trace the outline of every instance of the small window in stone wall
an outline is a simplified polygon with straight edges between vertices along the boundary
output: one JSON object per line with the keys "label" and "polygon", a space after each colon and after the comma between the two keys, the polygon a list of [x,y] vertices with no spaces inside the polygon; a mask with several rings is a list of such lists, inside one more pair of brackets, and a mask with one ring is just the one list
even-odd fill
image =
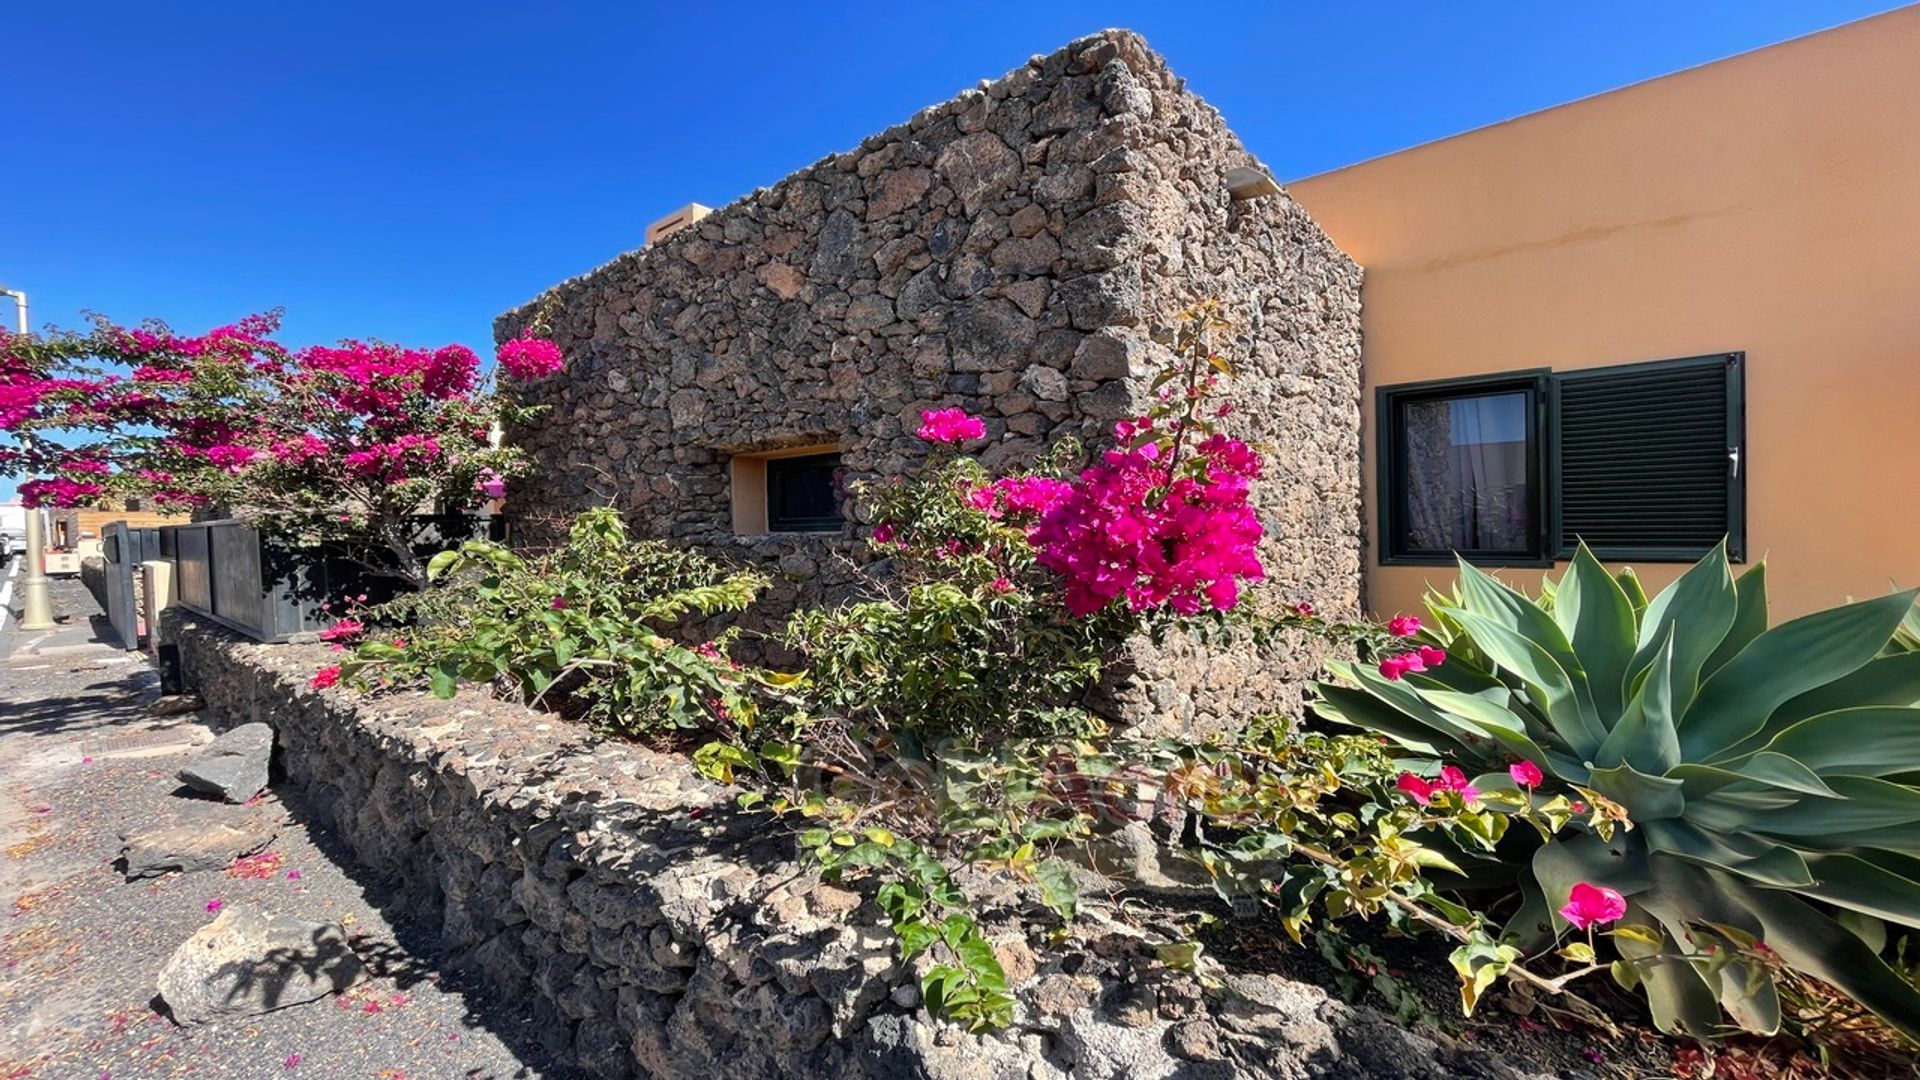
{"label": "small window in stone wall", "polygon": [[809,447],[768,453],[735,455],[731,467],[733,531],[742,534],[839,531],[843,526],[840,456],[836,447]]}

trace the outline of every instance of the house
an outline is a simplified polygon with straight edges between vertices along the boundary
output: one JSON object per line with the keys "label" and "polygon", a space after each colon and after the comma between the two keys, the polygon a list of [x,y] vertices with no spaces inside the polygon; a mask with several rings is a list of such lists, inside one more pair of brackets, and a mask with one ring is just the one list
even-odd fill
{"label": "house", "polygon": [[[566,372],[524,389],[546,412],[506,435],[529,452],[537,471],[512,492],[507,510],[525,521],[612,503],[642,532],[761,564],[776,574],[764,611],[855,594],[863,585],[863,523],[846,520],[834,487],[848,478],[895,475],[927,452],[915,435],[921,410],[958,406],[986,419],[990,466],[1028,462],[1062,435],[1110,442],[1113,422],[1143,410],[1183,308],[1215,296],[1240,329],[1222,348],[1238,364],[1236,433],[1267,445],[1273,467],[1254,495],[1269,531],[1256,603],[1310,601],[1332,616],[1358,614],[1360,593],[1360,271],[1271,179],[1222,122],[1132,33],[1110,30],[1070,44],[733,203],[656,233],[654,243],[562,284],[496,321],[496,336],[544,333],[567,353]],[[1327,646],[1303,637],[1263,657],[1245,646],[1204,652],[1191,642],[1133,643],[1114,693],[1119,711],[1193,729],[1263,711],[1294,711]]]}
{"label": "house", "polygon": [[1365,272],[1363,302],[1368,606],[1380,615],[1417,610],[1425,584],[1449,582],[1452,548],[1531,586],[1582,537],[1611,563],[1633,565],[1651,591],[1725,535],[1737,560],[1769,559],[1775,619],[1920,582],[1920,505],[1912,481],[1920,398],[1920,7],[1909,8],[1288,184],[1288,190]]}

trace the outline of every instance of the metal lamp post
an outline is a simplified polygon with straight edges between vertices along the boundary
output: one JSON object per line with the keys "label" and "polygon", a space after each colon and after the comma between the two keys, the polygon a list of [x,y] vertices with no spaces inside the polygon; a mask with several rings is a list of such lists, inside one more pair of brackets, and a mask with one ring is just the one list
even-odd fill
{"label": "metal lamp post", "polygon": [[[21,583],[22,619],[19,625],[21,630],[46,630],[55,626],[48,593],[48,583],[45,573],[45,536],[44,515],[38,508],[27,510],[27,527],[26,572]],[[27,295],[21,290],[0,288],[0,297],[12,298],[16,307],[18,334],[28,334],[29,312]]]}

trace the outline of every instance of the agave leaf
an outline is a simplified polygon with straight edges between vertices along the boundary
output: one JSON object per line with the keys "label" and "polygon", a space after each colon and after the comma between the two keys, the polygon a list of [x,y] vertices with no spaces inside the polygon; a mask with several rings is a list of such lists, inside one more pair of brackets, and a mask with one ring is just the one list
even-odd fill
{"label": "agave leaf", "polygon": [[1885,705],[1900,706],[1920,705],[1920,652],[1875,658],[1852,673],[1796,696],[1777,708],[1768,719],[1763,734],[1770,735],[1796,722],[1816,715],[1851,708]]}
{"label": "agave leaf", "polygon": [[1767,743],[1764,751],[1791,757],[1817,774],[1839,774],[1882,778],[1920,769],[1920,706],[1850,708],[1813,716],[1785,729]]}
{"label": "agave leaf", "polygon": [[1771,974],[1759,962],[1749,959],[1740,959],[1726,964],[1719,969],[1715,976],[1719,985],[1719,1003],[1743,1030],[1757,1035],[1770,1036],[1778,1033],[1782,1017],[1778,988]]}
{"label": "agave leaf", "polygon": [[1807,855],[1806,864],[1817,879],[1811,886],[1801,887],[1795,891],[1834,905],[1911,927],[1920,928],[1920,860],[1878,852],[1871,859],[1848,853],[1814,854]]}
{"label": "agave leaf", "polygon": [[1672,856],[1706,867],[1740,875],[1767,887],[1798,888],[1813,884],[1814,878],[1804,857],[1790,848],[1761,838],[1706,832],[1680,818],[1645,822],[1642,827],[1653,856]]}
{"label": "agave leaf", "polygon": [[1520,905],[1501,930],[1499,937],[1500,942],[1515,945],[1531,956],[1543,950],[1554,941],[1556,919],[1535,877],[1529,876],[1522,880]]}
{"label": "agave leaf", "polygon": [[1586,672],[1594,704],[1602,723],[1622,712],[1626,676],[1635,648],[1638,628],[1633,605],[1617,581],[1609,575],[1584,542],[1580,543],[1556,593],[1553,615]]}
{"label": "agave leaf", "polygon": [[1666,775],[1684,782],[1684,793],[1688,799],[1697,799],[1737,784],[1750,783],[1826,798],[1840,797],[1813,770],[1791,757],[1771,752],[1760,752],[1725,767],[1705,765],[1678,765]]}
{"label": "agave leaf", "polygon": [[1643,586],[1634,570],[1630,567],[1624,567],[1618,574],[1614,575],[1614,579],[1628,599],[1635,613],[1636,623],[1643,619],[1645,611],[1650,603]]}
{"label": "agave leaf", "polygon": [[1461,755],[1469,760],[1486,756],[1488,748],[1476,746],[1474,740],[1479,733],[1443,712],[1427,701],[1422,690],[1415,688],[1406,680],[1389,680],[1371,668],[1361,665],[1350,665],[1342,673],[1357,682],[1364,691],[1393,708],[1417,720],[1426,727],[1443,733],[1461,749]]}
{"label": "agave leaf", "polygon": [[1653,664],[1618,722],[1594,755],[1594,764],[1607,769],[1626,763],[1652,775],[1664,774],[1681,759],[1673,707],[1671,682],[1673,649],[1670,629],[1662,648],[1656,652]]}
{"label": "agave leaf", "polygon": [[1535,851],[1531,861],[1533,876],[1543,896],[1543,903],[1550,913],[1555,933],[1565,932],[1570,926],[1557,912],[1568,900],[1574,884],[1589,882],[1612,887],[1626,897],[1632,897],[1652,886],[1644,846],[1629,842],[1623,834],[1616,833],[1612,842],[1604,842],[1592,834],[1582,834],[1545,843]]}
{"label": "agave leaf", "polygon": [[1495,621],[1538,647],[1568,676],[1584,721],[1603,730],[1582,661],[1547,606],[1554,603],[1549,594],[1538,603],[1459,558],[1461,590],[1465,599],[1465,609]]}
{"label": "agave leaf", "polygon": [[1685,812],[1688,804],[1684,794],[1684,785],[1680,780],[1644,774],[1627,764],[1608,769],[1595,769],[1592,774],[1593,787],[1623,805],[1627,810],[1632,821],[1639,823],[1666,818],[1678,818]]}
{"label": "agave leaf", "polygon": [[1317,685],[1318,698],[1313,705],[1315,711],[1326,718],[1386,736],[1405,749],[1424,756],[1441,757],[1457,757],[1465,752],[1464,747],[1443,730],[1432,729],[1362,690],[1323,682]]}
{"label": "agave leaf", "polygon": [[[1823,838],[1833,843],[1852,833],[1920,823],[1920,789],[1864,777],[1830,776],[1825,779],[1837,798],[1802,798],[1787,811],[1745,821],[1742,827],[1778,836]],[[1693,805],[1710,804],[1725,797],[1716,794]]]}
{"label": "agave leaf", "polygon": [[1651,667],[1663,640],[1671,633],[1674,639],[1671,681],[1674,716],[1685,716],[1697,692],[1701,667],[1725,637],[1737,614],[1737,595],[1722,542],[1650,602],[1642,618],[1635,654],[1628,671],[1630,683]]}
{"label": "agave leaf", "polygon": [[1702,921],[1739,925],[1757,922],[1757,936],[1793,968],[1834,985],[1908,1037],[1920,1040],[1920,992],[1878,957],[1857,936],[1809,904],[1784,891],[1748,887],[1725,875],[1687,868],[1670,860],[1654,860],[1653,869],[1662,896],[1682,896],[1708,913]]}
{"label": "agave leaf", "polygon": [[1679,728],[1684,757],[1691,761],[1715,761],[1749,738],[1762,732],[1772,711],[1791,698],[1862,668],[1887,642],[1915,596],[1909,592],[1843,606],[1795,619],[1764,632],[1703,684],[1694,706],[1683,713]]}
{"label": "agave leaf", "polygon": [[[1713,1035],[1721,1025],[1719,995],[1714,987],[1708,984],[1694,965],[1679,955],[1681,950],[1672,933],[1664,931],[1661,945],[1655,946],[1628,936],[1615,936],[1615,947],[1633,963],[1632,968],[1646,993],[1656,1027],[1665,1032],[1686,1034],[1704,1038]],[[1656,920],[1637,905],[1629,905],[1627,919],[1642,924]]]}
{"label": "agave leaf", "polygon": [[1423,690],[1423,697],[1443,712],[1458,719],[1517,758],[1538,763],[1557,758],[1556,773],[1561,765],[1572,764],[1578,776],[1561,774],[1561,778],[1576,783],[1585,783],[1588,772],[1563,755],[1552,754],[1533,740],[1524,719],[1505,707],[1481,696],[1443,690]]}
{"label": "agave leaf", "polygon": [[1726,636],[1702,667],[1702,678],[1709,677],[1768,628],[1768,608],[1765,590],[1765,576],[1766,564],[1762,561],[1749,568],[1736,581],[1737,608],[1735,618]]}
{"label": "agave leaf", "polygon": [[1590,755],[1605,737],[1605,730],[1583,707],[1573,679],[1545,649],[1492,617],[1455,608],[1451,613],[1492,661],[1524,682],[1528,699],[1540,710],[1558,737],[1581,758]]}

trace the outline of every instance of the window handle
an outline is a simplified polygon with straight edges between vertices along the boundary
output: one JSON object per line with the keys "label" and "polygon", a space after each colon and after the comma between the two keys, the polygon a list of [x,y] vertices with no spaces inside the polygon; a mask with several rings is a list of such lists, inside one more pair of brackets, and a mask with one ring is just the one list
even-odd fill
{"label": "window handle", "polygon": [[1729,473],[1729,477],[1739,477],[1739,472],[1741,452],[1738,446],[1728,447]]}

